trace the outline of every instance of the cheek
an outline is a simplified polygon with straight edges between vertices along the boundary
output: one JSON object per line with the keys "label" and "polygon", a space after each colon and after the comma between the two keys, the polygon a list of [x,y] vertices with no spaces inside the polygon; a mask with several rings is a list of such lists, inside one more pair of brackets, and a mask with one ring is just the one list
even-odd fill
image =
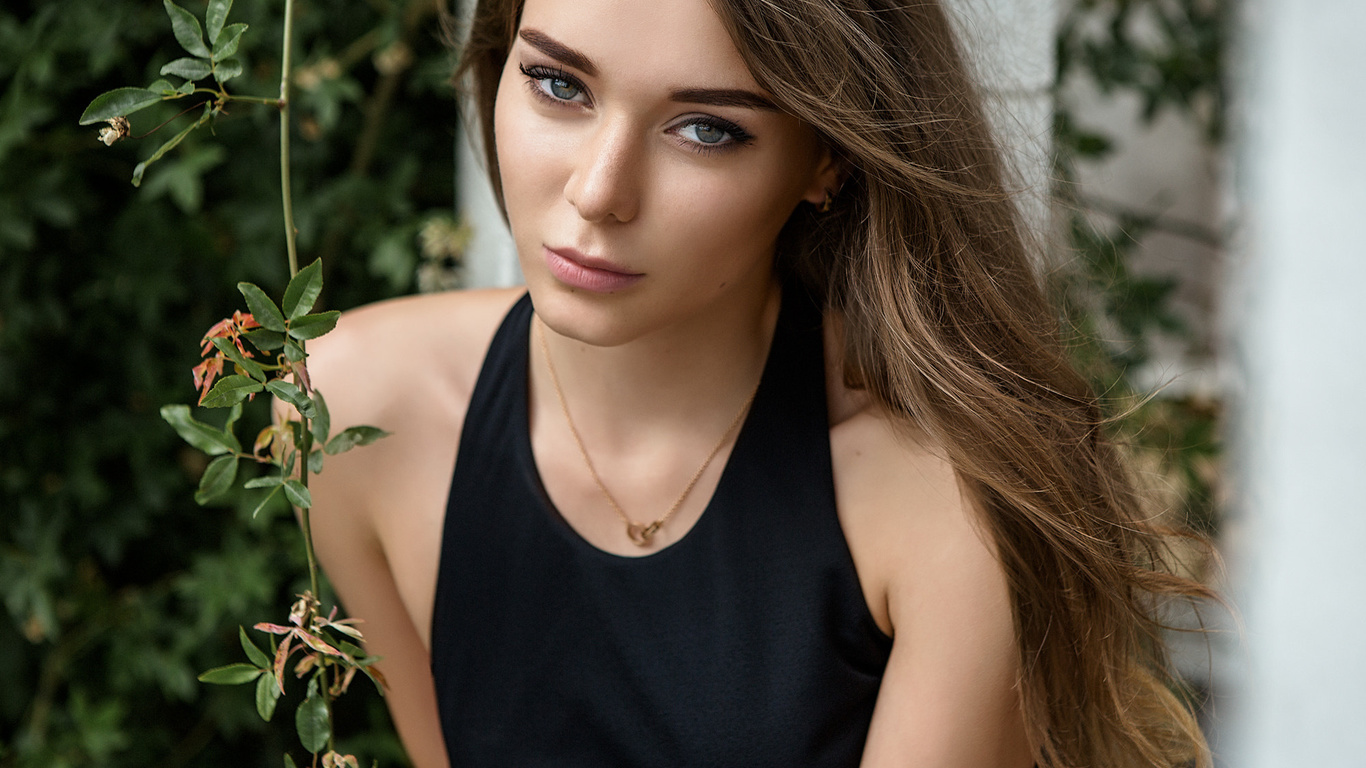
{"label": "cheek", "polygon": [[543,207],[547,200],[562,190],[566,170],[564,159],[570,155],[563,138],[545,124],[544,118],[526,105],[524,94],[517,92],[522,86],[519,74],[510,81],[506,75],[500,88],[494,114],[494,132],[500,179],[505,203],[515,226],[520,214]]}
{"label": "cheek", "polygon": [[741,171],[693,179],[669,191],[666,210],[671,210],[669,232],[664,237],[688,245],[694,253],[714,255],[715,259],[729,263],[769,257],[779,232],[800,200],[801,193],[791,176],[782,172],[780,164],[764,164]]}

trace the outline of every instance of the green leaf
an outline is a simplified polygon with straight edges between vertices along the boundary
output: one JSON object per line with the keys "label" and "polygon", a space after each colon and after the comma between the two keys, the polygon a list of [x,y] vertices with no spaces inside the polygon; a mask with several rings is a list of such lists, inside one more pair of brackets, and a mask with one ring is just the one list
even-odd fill
{"label": "green leaf", "polygon": [[230,360],[244,369],[250,377],[262,383],[266,381],[265,371],[259,364],[244,356],[229,339],[219,337],[210,339],[214,346]]}
{"label": "green leaf", "polygon": [[203,41],[202,29],[197,18],[189,12],[169,0],[163,0],[163,4],[170,19],[175,37],[185,50],[193,55],[207,59],[211,57],[211,53]]}
{"label": "green leaf", "polygon": [[107,120],[114,117],[126,116],[163,100],[161,94],[154,90],[139,88],[125,87],[106,92],[96,97],[84,111],[79,121],[79,125],[87,125]]}
{"label": "green leaf", "polygon": [[218,83],[222,84],[242,74],[243,70],[243,64],[241,60],[236,58],[229,58],[216,63],[213,70],[214,76]]}
{"label": "green leaf", "polygon": [[283,487],[286,496],[292,505],[303,508],[311,508],[311,495],[309,491],[299,480],[293,479],[285,480]]}
{"label": "green leaf", "polygon": [[270,670],[272,667],[272,659],[259,649],[247,635],[244,628],[239,626],[239,640],[251,663],[264,670]]}
{"label": "green leaf", "polygon": [[140,185],[143,176],[147,167],[160,159],[168,152],[184,140],[190,133],[207,122],[212,113],[212,109],[210,103],[205,103],[203,113],[200,118],[165,143],[150,157],[135,167],[132,182],[135,187]]}
{"label": "green leaf", "polygon": [[244,400],[250,395],[260,392],[264,389],[263,385],[249,377],[233,374],[222,378],[215,384],[201,403],[202,406],[211,408],[226,407],[237,404]]}
{"label": "green leaf", "polygon": [[262,674],[264,670],[249,664],[238,663],[210,669],[198,676],[198,680],[205,683],[227,685],[236,685],[253,681]]}
{"label": "green leaf", "polygon": [[324,452],[320,449],[310,452],[308,463],[308,468],[310,472],[316,474],[322,472],[324,461]]}
{"label": "green leaf", "polygon": [[310,689],[309,696],[299,706],[296,712],[296,728],[302,744],[309,752],[315,754],[325,748],[330,737],[330,719],[325,701],[317,694],[316,690]]}
{"label": "green leaf", "polygon": [[334,455],[348,451],[355,447],[370,444],[381,438],[389,435],[390,433],[373,426],[360,425],[347,428],[327,442],[325,449],[327,454]]}
{"label": "green leaf", "polygon": [[268,330],[279,332],[284,332],[286,328],[284,317],[277,305],[257,286],[248,282],[240,282],[236,285],[244,297],[249,308],[255,320]]}
{"label": "green leaf", "polygon": [[206,30],[209,43],[216,45],[218,39],[223,28],[232,5],[232,0],[210,0],[206,15]]}
{"label": "green leaf", "polygon": [[197,58],[184,57],[172,61],[163,66],[158,73],[162,75],[173,75],[181,77],[187,80],[195,81],[207,78],[214,71],[208,62]]}
{"label": "green leaf", "polygon": [[221,61],[233,56],[238,49],[243,32],[248,29],[248,25],[244,23],[235,23],[225,27],[213,45],[213,55],[216,60]]}
{"label": "green leaf", "polygon": [[233,455],[223,455],[213,460],[204,471],[194,498],[197,504],[204,505],[210,503],[220,497],[230,489],[236,476],[237,466],[237,457]]}
{"label": "green leaf", "polygon": [[307,314],[290,321],[288,332],[290,336],[302,340],[313,339],[328,333],[336,326],[340,313],[337,309],[316,314]]}
{"label": "green leaf", "polygon": [[284,347],[285,337],[283,333],[261,328],[256,328],[241,335],[258,349],[264,351],[270,351]]}
{"label": "green leaf", "polygon": [[274,379],[266,384],[265,388],[273,394],[293,406],[302,414],[307,417],[312,418],[313,403],[295,384],[278,379]]}
{"label": "green leaf", "polygon": [[253,510],[251,515],[253,519],[264,509],[280,490],[281,486],[280,484],[276,484],[272,490],[261,499]]}
{"label": "green leaf", "polygon": [[265,721],[270,722],[281,694],[273,676],[268,674],[264,674],[258,678],[255,693],[255,701],[258,714]]}
{"label": "green leaf", "polygon": [[297,768],[297,766],[293,759],[286,753],[284,756],[284,762],[285,768]]}
{"label": "green leaf", "polygon": [[311,311],[321,292],[323,285],[320,260],[315,260],[299,271],[290,281],[284,293],[283,309],[286,316],[292,320],[305,315]]}
{"label": "green leaf", "polygon": [[299,342],[292,338],[286,338],[286,342],[284,348],[284,353],[287,359],[291,362],[299,362],[305,359],[306,355],[302,346]]}
{"label": "green leaf", "polygon": [[310,429],[318,445],[323,445],[326,441],[330,432],[330,413],[321,392],[315,389],[312,396],[315,411],[311,417]]}
{"label": "green leaf", "polygon": [[192,418],[189,405],[166,405],[159,410],[163,420],[170,424],[187,443],[210,455],[240,452],[241,447],[235,436]]}
{"label": "green leaf", "polygon": [[243,487],[247,489],[252,489],[268,487],[280,487],[284,482],[284,478],[277,475],[266,475],[249,480],[245,482]]}

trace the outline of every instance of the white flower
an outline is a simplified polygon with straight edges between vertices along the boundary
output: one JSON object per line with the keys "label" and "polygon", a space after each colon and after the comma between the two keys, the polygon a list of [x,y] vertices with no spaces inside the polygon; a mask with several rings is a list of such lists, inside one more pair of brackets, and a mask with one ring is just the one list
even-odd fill
{"label": "white flower", "polygon": [[121,116],[108,119],[109,126],[101,129],[98,136],[98,140],[102,142],[107,146],[112,146],[112,144],[129,136],[131,132],[130,125],[126,118]]}

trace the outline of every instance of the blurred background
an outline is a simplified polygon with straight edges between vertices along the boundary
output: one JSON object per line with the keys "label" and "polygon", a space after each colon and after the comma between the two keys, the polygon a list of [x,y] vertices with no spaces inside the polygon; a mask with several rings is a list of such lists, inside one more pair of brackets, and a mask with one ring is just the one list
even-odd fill
{"label": "blurred background", "polygon": [[[1169,516],[1214,538],[1223,561],[1188,552],[1184,567],[1230,596],[1238,616],[1210,606],[1175,620],[1214,630],[1208,637],[1174,635],[1176,655],[1222,766],[1366,766],[1366,613],[1359,598],[1366,581],[1362,391],[1365,261],[1359,231],[1366,199],[1364,4],[1355,0],[951,0],[1017,170],[1023,203],[1045,246],[1045,266],[1080,365],[1123,418],[1116,427]],[[95,95],[115,87],[148,85],[179,51],[161,4],[147,0],[30,0],[0,9],[0,602],[0,767],[274,765],[296,741],[290,716],[261,723],[247,688],[199,685],[198,672],[240,659],[236,626],[279,619],[306,579],[293,521],[282,505],[251,519],[254,492],[202,509],[191,498],[208,458],[183,444],[157,415],[162,404],[190,401],[200,335],[241,304],[234,283],[248,279],[277,294],[287,279],[278,197],[278,131],[275,110],[241,104],[150,169],[140,190],[128,180],[160,138],[104,146],[76,119]],[[294,117],[295,206],[302,259],[324,258],[327,308],[344,308],[405,293],[516,282],[516,266],[470,142],[461,135],[437,0],[298,0]],[[250,23],[233,92],[273,97],[279,91],[279,0],[236,0],[231,20]],[[388,766],[404,764],[380,698],[362,685],[338,714],[343,749]],[[132,116],[134,136],[176,119],[176,107],[158,106]],[[268,420],[261,405],[243,417],[250,435]],[[204,0],[183,3],[202,17]]]}

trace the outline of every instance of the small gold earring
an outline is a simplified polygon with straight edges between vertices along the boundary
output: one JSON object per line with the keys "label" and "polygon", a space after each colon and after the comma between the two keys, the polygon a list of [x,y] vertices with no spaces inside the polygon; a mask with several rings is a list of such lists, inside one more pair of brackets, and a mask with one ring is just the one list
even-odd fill
{"label": "small gold earring", "polygon": [[818,212],[822,214],[828,213],[831,209],[833,202],[834,196],[830,190],[826,188],[825,192],[825,196],[822,202],[818,207]]}

